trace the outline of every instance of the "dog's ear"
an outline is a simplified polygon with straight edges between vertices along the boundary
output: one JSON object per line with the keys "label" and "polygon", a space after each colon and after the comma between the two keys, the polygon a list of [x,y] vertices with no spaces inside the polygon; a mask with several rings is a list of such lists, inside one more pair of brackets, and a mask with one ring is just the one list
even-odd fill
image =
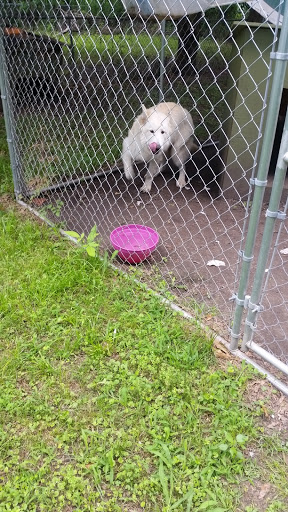
{"label": "dog's ear", "polygon": [[144,124],[146,123],[148,117],[147,115],[147,111],[146,107],[142,104],[141,106],[142,108],[142,112],[139,117],[140,118],[138,118],[141,123]]}

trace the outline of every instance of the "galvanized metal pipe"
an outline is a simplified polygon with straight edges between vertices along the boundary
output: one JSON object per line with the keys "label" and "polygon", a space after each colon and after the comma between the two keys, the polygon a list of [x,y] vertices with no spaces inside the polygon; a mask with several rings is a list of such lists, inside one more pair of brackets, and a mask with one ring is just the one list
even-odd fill
{"label": "galvanized metal pipe", "polygon": [[273,355],[273,354],[267,351],[260,346],[256,343],[252,341],[250,341],[247,346],[247,350],[248,349],[252,351],[258,355],[264,360],[271,364],[276,368],[283,372],[286,375],[288,375],[288,365],[284,363]]}
{"label": "galvanized metal pipe", "polygon": [[17,149],[17,141],[16,137],[15,124],[12,101],[10,87],[9,87],[5,47],[4,42],[4,31],[5,25],[3,19],[0,19],[0,87],[4,118],[10,159],[12,171],[15,195],[18,197],[24,192],[24,186],[21,178],[19,153]]}
{"label": "galvanized metal pipe", "polygon": [[[265,116],[265,109],[263,108],[260,121],[258,138],[253,161],[253,165],[251,174],[251,178],[254,180],[257,168],[257,164],[259,156],[259,152],[261,140],[261,136],[260,136],[263,132],[263,128]],[[247,228],[249,217],[250,205],[253,189],[251,182],[250,184],[246,204],[245,210],[245,214],[242,231],[242,237],[240,245],[240,255],[244,247],[245,236]],[[267,100],[270,88],[270,79],[272,72],[272,60],[270,59],[268,71],[268,79],[266,84],[264,97],[263,100],[263,105],[267,105]],[[234,290],[238,284],[239,276],[239,270],[240,258],[238,262],[235,275],[235,281]],[[273,42],[272,51],[275,51],[275,47],[277,39],[275,32]]]}
{"label": "galvanized metal pipe", "polygon": [[165,64],[165,48],[167,43],[166,38],[166,23],[165,19],[161,21],[161,41],[160,62],[160,67],[159,88],[159,103],[163,101],[164,101],[164,86]]}
{"label": "galvanized metal pipe", "polygon": [[287,109],[284,127],[281,142],[277,164],[274,178],[271,193],[268,209],[266,212],[266,218],[258,260],[249,304],[242,346],[242,350],[247,350],[247,345],[252,339],[257,313],[261,310],[260,301],[262,288],[269,255],[269,250],[271,246],[275,223],[278,218],[284,220],[287,215],[279,213],[279,208],[287,170],[287,166],[286,155],[288,147],[288,109]]}
{"label": "galvanized metal pipe", "polygon": [[[272,145],[275,135],[285,75],[287,67],[287,61],[280,58],[276,58],[269,104],[267,114],[266,125],[263,140],[255,188],[249,223],[247,233],[245,247],[242,257],[243,259],[236,302],[235,310],[231,332],[230,350],[237,350],[240,335],[241,324],[244,306],[244,301],[247,289],[251,265],[261,210],[263,202],[264,194],[272,151]],[[285,4],[282,24],[277,53],[273,56],[288,54],[288,0]]]}

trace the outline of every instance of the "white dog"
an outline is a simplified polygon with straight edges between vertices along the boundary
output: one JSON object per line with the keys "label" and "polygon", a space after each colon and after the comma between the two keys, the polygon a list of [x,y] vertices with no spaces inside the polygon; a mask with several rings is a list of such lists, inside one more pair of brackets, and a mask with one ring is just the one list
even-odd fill
{"label": "white dog", "polygon": [[195,150],[195,146],[193,138],[194,132],[194,126],[190,113],[179,104],[171,102],[165,102],[147,109],[142,104],[142,112],[135,120],[131,129],[129,130],[128,137],[124,139],[122,157],[124,168],[126,178],[130,180],[134,178],[135,174],[133,166],[135,162],[144,162],[148,164],[148,171],[146,175],[144,184],[140,189],[144,192],[150,192],[153,179],[161,170],[170,156],[174,163],[179,169],[179,177],[177,181],[177,186],[181,188],[186,185],[184,166],[190,156],[190,152]]}

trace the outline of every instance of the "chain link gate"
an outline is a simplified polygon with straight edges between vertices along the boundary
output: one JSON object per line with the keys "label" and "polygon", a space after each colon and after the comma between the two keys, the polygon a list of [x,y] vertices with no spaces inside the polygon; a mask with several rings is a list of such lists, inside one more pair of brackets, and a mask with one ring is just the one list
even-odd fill
{"label": "chain link gate", "polygon": [[[288,97],[288,81],[284,57],[274,59],[285,20],[284,0],[272,8],[261,1],[248,4],[213,5],[209,10],[199,2],[157,2],[153,12],[153,2],[128,2],[128,12],[120,1],[62,3],[52,0],[1,4],[0,85],[16,193],[17,198],[66,230],[88,233],[96,225],[101,241],[101,251],[113,252],[108,236],[114,228],[127,224],[139,224],[152,227],[160,235],[160,242],[151,257],[137,267],[118,261],[118,265],[162,292],[170,291],[176,301],[227,339],[228,327],[232,325],[232,349],[236,348],[242,335],[244,305],[250,311],[248,294],[257,267],[262,232],[276,164]],[[167,157],[165,169],[154,178],[150,193],[140,192],[147,166],[139,163],[134,181],[125,179],[121,157],[122,143],[144,103],[147,108],[162,101],[180,103],[192,116],[195,127],[194,142],[197,147],[186,163],[186,185],[180,189],[176,186],[177,168]],[[259,345],[279,360],[281,369],[288,359],[287,320],[287,255],[284,250],[288,247],[286,215],[281,223],[273,253],[265,286],[265,297],[257,305],[264,307],[264,312],[258,315],[257,330],[252,320],[254,339],[245,339],[250,347]],[[275,62],[282,62],[281,81],[277,79],[278,93],[271,91]],[[264,150],[267,163],[262,179],[257,172],[259,159]],[[282,181],[283,194],[279,204],[285,214],[285,180]],[[264,144],[263,134],[268,122],[272,126]],[[154,12],[158,4],[167,11],[159,16]],[[254,195],[255,211],[251,221],[251,202]],[[269,120],[269,107],[272,102],[274,118]],[[247,253],[247,235],[252,240]],[[138,12],[148,6],[152,12]]]}

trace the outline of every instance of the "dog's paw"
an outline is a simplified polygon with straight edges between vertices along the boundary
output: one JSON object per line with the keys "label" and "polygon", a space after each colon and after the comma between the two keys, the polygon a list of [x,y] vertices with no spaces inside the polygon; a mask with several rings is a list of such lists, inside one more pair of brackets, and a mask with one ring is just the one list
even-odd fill
{"label": "dog's paw", "polygon": [[134,179],[135,175],[134,169],[132,168],[126,168],[128,169],[124,169],[124,173],[127,180],[131,180],[130,181]]}
{"label": "dog's paw", "polygon": [[150,193],[151,189],[151,185],[152,184],[148,185],[144,182],[143,186],[140,189],[140,191],[146,193]]}
{"label": "dog's paw", "polygon": [[186,185],[186,181],[184,177],[184,179],[180,179],[180,177],[176,182],[176,186],[180,188],[181,189],[185,187]]}

